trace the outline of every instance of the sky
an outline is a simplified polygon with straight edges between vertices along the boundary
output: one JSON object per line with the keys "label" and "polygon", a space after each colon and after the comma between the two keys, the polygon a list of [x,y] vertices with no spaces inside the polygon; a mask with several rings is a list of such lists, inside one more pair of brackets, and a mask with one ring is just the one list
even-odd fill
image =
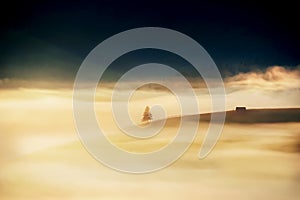
{"label": "sky", "polygon": [[[82,61],[93,48],[107,38],[122,31],[140,27],[161,27],[173,29],[183,33],[193,38],[206,49],[217,65],[223,77],[231,76],[241,73],[245,73],[255,70],[264,70],[271,66],[279,65],[294,70],[300,63],[300,55],[298,49],[300,42],[299,36],[297,6],[286,1],[278,3],[261,3],[235,2],[231,1],[222,3],[194,2],[183,1],[179,2],[139,1],[77,1],[42,1],[12,2],[1,6],[0,59],[0,79],[40,80],[73,81]],[[193,70],[185,61],[181,61],[173,55],[156,50],[138,50],[117,60],[115,66],[111,66],[112,74],[122,72],[128,69],[130,65],[153,61],[180,66],[187,75],[193,74]]]}

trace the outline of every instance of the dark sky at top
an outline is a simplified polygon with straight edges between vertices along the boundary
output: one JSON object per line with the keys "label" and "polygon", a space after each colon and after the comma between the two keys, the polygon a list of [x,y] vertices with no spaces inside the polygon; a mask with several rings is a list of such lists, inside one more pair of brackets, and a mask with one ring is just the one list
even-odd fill
{"label": "dark sky at top", "polygon": [[[243,1],[239,3],[232,2],[214,3],[200,2],[194,3],[186,1],[171,2],[145,1],[125,1],[121,2],[115,1],[75,1],[71,2],[63,1],[59,2],[55,1],[20,2],[13,2],[1,5],[0,60],[0,78],[59,79],[74,78],[77,70],[85,57],[95,46],[107,38],[122,31],[133,28],[150,26],[170,28],[181,32],[193,38],[205,48],[214,60],[222,73],[237,73],[241,71],[247,71],[257,68],[263,69],[271,65],[281,65],[293,67],[300,64],[300,56],[298,48],[300,44],[299,17],[297,6],[286,1],[275,3],[247,3]],[[143,54],[137,52],[136,56],[130,55],[125,58],[127,65],[140,63],[132,60],[154,61],[158,62],[171,56],[166,54],[165,58],[161,52],[147,52]],[[124,70],[121,63],[114,70]]]}

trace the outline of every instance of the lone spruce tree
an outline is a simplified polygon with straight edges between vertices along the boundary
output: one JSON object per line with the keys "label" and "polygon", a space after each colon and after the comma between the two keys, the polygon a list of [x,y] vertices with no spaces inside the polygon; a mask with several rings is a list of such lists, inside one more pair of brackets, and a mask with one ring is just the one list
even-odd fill
{"label": "lone spruce tree", "polygon": [[152,115],[150,111],[150,107],[148,106],[147,105],[143,114],[142,122],[148,123],[151,122],[152,118]]}

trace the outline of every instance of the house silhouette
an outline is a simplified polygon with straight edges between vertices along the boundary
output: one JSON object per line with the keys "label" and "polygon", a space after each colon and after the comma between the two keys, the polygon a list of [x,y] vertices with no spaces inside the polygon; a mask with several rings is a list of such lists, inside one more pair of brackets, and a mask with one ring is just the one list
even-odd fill
{"label": "house silhouette", "polygon": [[238,112],[245,112],[246,111],[246,107],[236,107],[235,111],[236,110]]}

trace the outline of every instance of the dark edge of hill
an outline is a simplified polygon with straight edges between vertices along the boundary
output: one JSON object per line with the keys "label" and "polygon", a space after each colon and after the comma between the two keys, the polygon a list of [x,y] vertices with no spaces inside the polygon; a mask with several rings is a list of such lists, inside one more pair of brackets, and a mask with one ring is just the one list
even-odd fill
{"label": "dark edge of hill", "polygon": [[[225,123],[244,123],[248,124],[261,123],[277,123],[296,122],[300,122],[300,108],[284,108],[280,109],[251,109],[243,111],[237,111],[233,110],[231,111],[226,111],[226,116]],[[200,122],[210,122],[212,113],[206,113],[204,114],[200,114]],[[189,116],[184,116],[183,115],[182,120],[188,121],[192,121],[197,120],[198,115],[187,115]],[[180,120],[180,117],[172,117],[167,120],[167,121],[172,122],[170,121],[175,121]],[[219,112],[215,112],[216,116],[218,116]],[[216,124],[220,121],[215,121]]]}

